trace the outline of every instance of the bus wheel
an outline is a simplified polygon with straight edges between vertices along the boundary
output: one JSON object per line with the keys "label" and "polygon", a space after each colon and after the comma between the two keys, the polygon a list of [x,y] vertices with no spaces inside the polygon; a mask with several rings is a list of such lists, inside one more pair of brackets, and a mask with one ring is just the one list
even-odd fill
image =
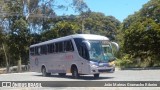
{"label": "bus wheel", "polygon": [[79,76],[77,68],[73,68],[72,71],[72,77],[76,79],[80,77]]}
{"label": "bus wheel", "polygon": [[45,76],[50,76],[51,74],[52,73],[48,73],[47,74],[46,69],[45,67],[42,67],[42,76],[47,77]]}
{"label": "bus wheel", "polygon": [[58,73],[60,77],[61,75],[62,77],[66,75],[66,73]]}
{"label": "bus wheel", "polygon": [[99,78],[99,74],[94,74],[94,78]]}

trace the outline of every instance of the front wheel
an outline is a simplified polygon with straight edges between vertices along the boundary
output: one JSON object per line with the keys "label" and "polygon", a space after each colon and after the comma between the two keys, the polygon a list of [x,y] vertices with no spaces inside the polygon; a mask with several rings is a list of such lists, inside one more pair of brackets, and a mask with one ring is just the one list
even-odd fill
{"label": "front wheel", "polygon": [[73,68],[72,73],[72,77],[76,79],[80,77],[79,76],[77,68]]}
{"label": "front wheel", "polygon": [[99,74],[94,74],[94,78],[99,78]]}

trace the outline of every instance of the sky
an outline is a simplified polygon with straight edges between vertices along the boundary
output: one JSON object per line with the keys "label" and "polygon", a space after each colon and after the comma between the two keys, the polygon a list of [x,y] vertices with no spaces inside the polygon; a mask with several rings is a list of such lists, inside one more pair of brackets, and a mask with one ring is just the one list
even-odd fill
{"label": "sky", "polygon": [[[110,15],[115,17],[116,18],[120,21],[122,22],[125,18],[127,18],[128,15],[134,14],[134,12],[139,11],[145,3],[146,3],[150,0],[84,0],[85,3],[86,1],[86,3],[91,10],[91,11],[104,13],[106,16],[110,16]],[[57,10],[56,13],[59,15],[63,15],[76,14],[78,13],[76,13],[72,10],[65,11],[61,10]],[[65,0],[61,1],[63,0],[60,0],[60,4],[61,3],[63,2],[67,0]]]}

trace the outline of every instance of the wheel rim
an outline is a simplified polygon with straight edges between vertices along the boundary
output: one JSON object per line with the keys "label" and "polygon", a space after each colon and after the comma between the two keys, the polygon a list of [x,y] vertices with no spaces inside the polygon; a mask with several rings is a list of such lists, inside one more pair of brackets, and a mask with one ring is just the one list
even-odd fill
{"label": "wheel rim", "polygon": [[74,77],[77,77],[77,72],[75,68],[74,73]]}
{"label": "wheel rim", "polygon": [[43,69],[43,72],[42,73],[44,77],[46,75],[46,71],[44,67]]}
{"label": "wheel rim", "polygon": [[78,74],[77,69],[73,69],[73,78],[77,78],[78,76]]}

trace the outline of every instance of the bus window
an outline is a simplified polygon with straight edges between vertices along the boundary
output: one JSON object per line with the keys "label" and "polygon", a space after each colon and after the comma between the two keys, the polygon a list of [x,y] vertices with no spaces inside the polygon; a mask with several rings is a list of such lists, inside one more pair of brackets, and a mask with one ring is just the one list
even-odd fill
{"label": "bus window", "polygon": [[48,46],[44,45],[40,47],[40,53],[43,54],[47,54],[47,47]]}
{"label": "bus window", "polygon": [[63,52],[64,51],[63,42],[59,42],[55,43],[55,49],[56,53],[61,52]]}
{"label": "bus window", "polygon": [[88,48],[83,47],[82,44],[83,39],[79,38],[75,38],[74,40],[76,44],[77,50],[78,48],[79,55],[85,59],[89,60],[89,53],[87,49]]}
{"label": "bus window", "polygon": [[64,51],[63,42],[59,42],[58,45],[58,50],[59,52],[63,52]]}
{"label": "bus window", "polygon": [[30,49],[30,55],[34,55],[34,47],[33,47],[31,48]]}
{"label": "bus window", "polygon": [[56,44],[52,43],[52,51],[54,54],[55,50],[55,45]]}
{"label": "bus window", "polygon": [[55,43],[55,51],[57,54],[59,50],[58,49],[58,43]]}
{"label": "bus window", "polygon": [[40,54],[40,50],[39,47],[35,47],[35,55],[39,55]]}
{"label": "bus window", "polygon": [[65,48],[65,51],[74,51],[73,45],[71,40],[66,41],[64,42],[65,46],[64,44]]}
{"label": "bus window", "polygon": [[52,53],[52,44],[48,44],[47,46],[48,50],[48,53]]}
{"label": "bus window", "polygon": [[48,53],[54,53],[54,43],[50,44],[47,45],[48,49]]}

